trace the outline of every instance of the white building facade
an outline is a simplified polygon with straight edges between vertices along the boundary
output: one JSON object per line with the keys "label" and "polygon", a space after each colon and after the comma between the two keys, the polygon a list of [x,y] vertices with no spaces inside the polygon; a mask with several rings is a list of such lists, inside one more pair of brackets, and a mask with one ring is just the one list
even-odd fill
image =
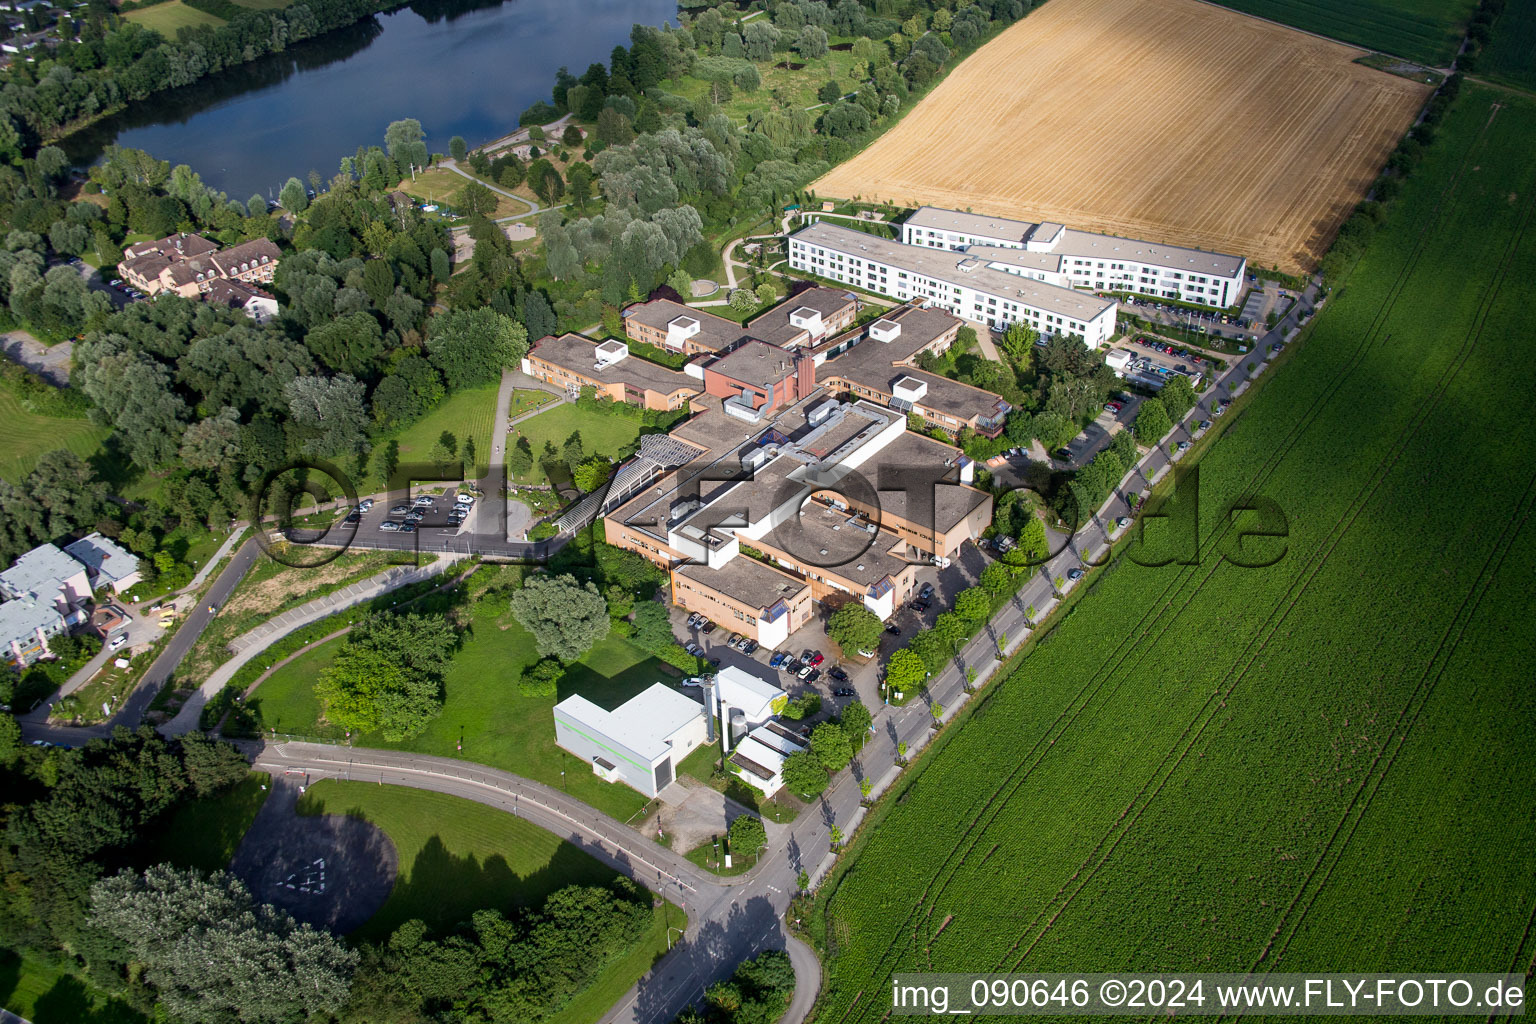
{"label": "white building facade", "polygon": [[611,712],[578,695],[568,697],[553,708],[557,744],[587,762],[595,774],[607,781],[624,783],[651,798],[676,778],[676,767],[689,753],[707,741],[708,724],[702,704],[658,682]]}
{"label": "white building facade", "polygon": [[790,267],[904,301],[920,301],[999,331],[1018,321],[1045,335],[1080,335],[1091,349],[1106,344],[1116,331],[1116,302],[1034,277],[1006,272],[981,258],[942,247],[902,244],[822,221],[808,225],[789,238]]}
{"label": "white building facade", "polygon": [[1223,309],[1238,303],[1247,269],[1244,257],[1079,231],[1052,222],[1032,223],[923,206],[902,224],[902,243],[913,246],[965,252],[986,262],[993,269],[1059,286],[1100,291],[1127,292]]}

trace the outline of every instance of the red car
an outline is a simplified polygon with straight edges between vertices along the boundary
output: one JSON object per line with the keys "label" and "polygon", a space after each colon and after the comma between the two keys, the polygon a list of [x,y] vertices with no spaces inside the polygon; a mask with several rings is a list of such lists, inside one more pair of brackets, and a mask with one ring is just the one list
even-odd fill
{"label": "red car", "polygon": [[1123,407],[1121,403],[1112,401],[1106,404],[1106,409],[1113,413],[1117,413],[1121,411]]}
{"label": "red car", "polygon": [[813,669],[823,663],[824,659],[824,655],[820,652],[816,650],[808,663]]}

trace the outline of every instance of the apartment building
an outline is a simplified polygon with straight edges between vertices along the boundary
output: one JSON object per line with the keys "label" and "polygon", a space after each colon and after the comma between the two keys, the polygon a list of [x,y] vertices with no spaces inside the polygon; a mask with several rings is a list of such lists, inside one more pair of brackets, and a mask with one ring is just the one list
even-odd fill
{"label": "apartment building", "polygon": [[746,333],[749,337],[788,349],[815,345],[852,324],[856,318],[860,303],[852,292],[820,286],[814,286],[797,292],[772,309],[747,322]]}
{"label": "apartment building", "polygon": [[[885,620],[916,586],[916,567],[950,555],[957,546],[980,535],[991,516],[991,496],[970,486],[972,465],[957,449],[925,438],[911,448],[905,414],[864,401],[844,402],[819,389],[741,436],[742,423],[722,410],[696,418],[710,421],[698,428],[722,442],[685,470],[670,474],[607,513],[604,522],[607,542],[641,554],[674,573],[674,600],[694,610],[725,609],[731,617],[715,619],[729,625],[752,616],[760,643],[774,642],[783,616],[786,636],[811,614],[803,592],[777,589],[791,586],[780,569],[808,586],[810,601],[859,601]],[[906,496],[913,475],[899,472],[909,459],[920,459],[934,497]],[[882,511],[887,486],[903,492],[889,496],[902,513],[886,525]],[[770,597],[786,602],[787,611],[769,616],[767,633],[763,621]],[[925,504],[934,506],[937,517],[924,524],[918,519]]]}
{"label": "apartment building", "polygon": [[86,618],[83,607],[92,595],[87,567],[52,544],[44,544],[21,555],[11,567],[0,573],[0,596],[6,599],[0,606],[0,646],[5,658],[18,667],[30,665],[49,653],[48,641]]}
{"label": "apartment building", "polygon": [[1117,304],[1112,300],[995,268],[982,258],[940,247],[904,244],[822,221],[808,225],[789,237],[790,266],[796,270],[843,282],[906,302],[921,302],[999,331],[1016,322],[1026,324],[1044,335],[1078,335],[1091,349],[1104,345],[1115,333]]}
{"label": "apartment building", "polygon": [[207,293],[215,281],[238,281],[251,286],[272,281],[281,255],[280,250],[268,239],[255,239],[221,251],[216,244],[196,234],[180,233],[161,239],[127,246],[119,267],[124,279],[133,287],[149,295],[170,291],[187,298],[194,298]]}
{"label": "apartment building", "polygon": [[668,351],[694,355],[715,352],[730,348],[744,337],[743,327],[739,324],[669,300],[662,299],[629,305],[622,312],[626,334],[629,338]]}
{"label": "apartment building", "polygon": [[521,371],[543,382],[563,387],[573,399],[583,387],[592,386],[599,398],[625,402],[654,410],[675,410],[703,391],[702,384],[693,377],[630,355],[627,344],[616,339],[598,343],[577,334],[569,333],[556,337],[546,337],[538,341],[521,361]]}
{"label": "apartment building", "polygon": [[1238,303],[1247,267],[1244,257],[1075,230],[1054,222],[1033,223],[923,206],[902,224],[902,242],[907,245],[963,252],[984,262],[989,268],[1054,285],[1098,291],[1126,292],[1221,308]]}
{"label": "apartment building", "polygon": [[811,588],[805,581],[750,557],[734,557],[715,569],[699,563],[682,563],[670,569],[673,602],[690,612],[699,612],[712,621],[742,633],[766,647],[778,647],[792,633],[808,622],[814,613]]}
{"label": "apartment building", "polygon": [[964,321],[940,309],[908,305],[901,308],[859,330],[837,338],[824,351],[816,371],[818,382],[829,390],[879,402],[904,413],[915,413],[931,426],[940,428],[954,435],[964,428],[991,438],[1001,434],[1012,405],[995,394],[921,369],[917,362],[924,353],[941,354],[952,345]]}

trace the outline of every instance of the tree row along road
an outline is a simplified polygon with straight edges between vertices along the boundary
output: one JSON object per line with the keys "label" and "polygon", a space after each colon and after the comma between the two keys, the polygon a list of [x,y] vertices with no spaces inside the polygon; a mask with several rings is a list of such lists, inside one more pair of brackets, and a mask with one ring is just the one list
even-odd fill
{"label": "tree row along road", "polygon": [[[1249,360],[1237,359],[1208,389],[1200,402],[1128,472],[1098,515],[1056,552],[929,683],[925,701],[876,709],[872,730],[854,763],[790,827],[782,829],[752,870],[731,879],[715,877],[621,823],[540,783],[464,761],[389,751],[303,743],[244,744],[257,766],[267,771],[400,785],[446,793],[500,808],[547,829],[683,907],[690,917],[683,940],[603,1017],[604,1024],[666,1024],[711,983],[729,976],[739,962],[767,948],[786,948],[796,971],[797,988],[785,1022],[799,1024],[811,1009],[820,985],[820,966],[810,948],[786,933],[781,923],[804,869],[816,884],[834,864],[831,827],[851,836],[865,815],[858,782],[867,777],[877,798],[899,777],[898,749],[905,742],[908,757],[915,756],[935,734],[934,705],[943,708],[937,719],[950,720],[967,699],[966,673],[974,669],[977,689],[990,682],[1002,663],[998,644],[1015,651],[1030,634],[1029,606],[1041,617],[1060,600],[1053,581],[1080,564],[1094,562],[1108,550],[1114,519],[1131,513],[1130,503],[1142,482],[1155,483],[1173,467],[1169,449],[1192,421],[1208,417],[1214,403],[1250,379]],[[410,535],[372,546],[448,550],[538,558],[551,550],[547,543],[518,544],[472,536],[453,537]],[[258,548],[248,541],[215,583],[209,598],[217,603],[245,573]],[[1262,340],[1251,361],[1262,373],[1264,351],[1296,324],[1289,316]],[[172,641],[183,641],[176,662],[207,624],[191,615]],[[28,739],[84,732],[23,725]]]}

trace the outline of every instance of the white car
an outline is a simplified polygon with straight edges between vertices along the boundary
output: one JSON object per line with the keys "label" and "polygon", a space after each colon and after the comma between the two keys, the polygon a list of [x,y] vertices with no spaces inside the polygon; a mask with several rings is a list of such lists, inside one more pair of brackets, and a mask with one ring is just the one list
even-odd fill
{"label": "white car", "polygon": [[459,503],[468,504],[472,504],[475,500],[475,496],[468,492],[457,492],[456,499]]}
{"label": "white car", "polygon": [[126,633],[118,635],[111,639],[108,646],[110,650],[117,650],[127,643],[128,637]]}
{"label": "white car", "polygon": [[387,520],[380,524],[379,529],[384,532],[397,532],[400,528],[401,524],[393,520]]}

